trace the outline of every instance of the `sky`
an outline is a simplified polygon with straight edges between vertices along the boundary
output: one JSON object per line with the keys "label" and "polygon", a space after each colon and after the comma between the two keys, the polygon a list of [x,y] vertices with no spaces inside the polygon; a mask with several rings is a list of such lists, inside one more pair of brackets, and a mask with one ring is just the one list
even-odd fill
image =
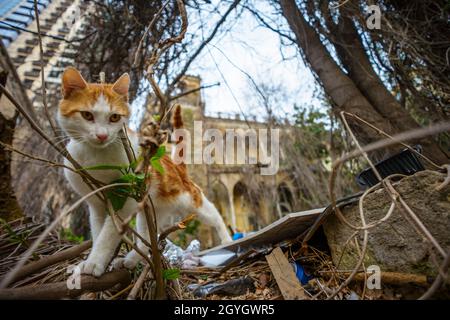
{"label": "sky", "polygon": [[[284,47],[282,55],[279,35],[264,27],[259,26],[255,18],[247,11],[240,18],[230,31],[223,36],[214,40],[206,47],[190,69],[188,73],[201,76],[203,85],[220,82],[220,86],[216,86],[203,90],[203,96],[207,113],[223,112],[238,113],[242,112],[247,113],[260,114],[261,110],[254,110],[256,104],[251,98],[256,92],[244,71],[250,75],[257,83],[272,83],[285,88],[286,97],[276,111],[279,116],[292,115],[294,102],[300,107],[310,105],[319,106],[321,102],[313,97],[315,82],[310,70],[304,65],[296,46]],[[283,60],[283,56],[289,58]]]}
{"label": "sky", "polygon": [[[244,11],[237,21],[233,18],[237,15],[233,12],[222,27],[227,28],[232,27],[227,33],[220,32],[203,50],[190,67],[187,74],[201,76],[203,86],[220,83],[220,85],[202,90],[202,97],[205,104],[205,111],[207,115],[217,116],[217,112],[233,114],[243,113],[247,116],[256,116],[258,120],[263,120],[266,114],[257,99],[257,92],[249,79],[249,75],[256,82],[281,87],[284,94],[275,94],[274,101],[274,114],[281,119],[287,118],[291,120],[294,112],[294,104],[302,108],[313,106],[320,109],[321,101],[314,96],[315,80],[310,70],[304,65],[296,45],[282,46],[279,35],[268,29],[259,25],[255,17],[249,11]],[[206,25],[203,37],[207,37],[217,21],[191,19],[188,32],[199,33],[195,26],[196,20]],[[142,105],[145,101],[145,97],[137,97],[133,104],[133,114],[131,125],[137,123],[143,111]],[[263,14],[270,15],[272,8],[262,5],[263,1],[258,3],[259,8]],[[222,14],[228,6],[224,5],[221,9]],[[203,39],[198,39],[199,44]]]}

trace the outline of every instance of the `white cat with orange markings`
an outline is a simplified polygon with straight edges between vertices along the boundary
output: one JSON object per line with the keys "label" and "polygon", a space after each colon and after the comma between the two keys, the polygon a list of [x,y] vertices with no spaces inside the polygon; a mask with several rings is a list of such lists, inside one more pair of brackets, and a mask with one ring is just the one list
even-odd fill
{"label": "white cat with orange markings", "polygon": [[[59,104],[58,123],[70,138],[67,148],[74,159],[84,167],[90,167],[104,164],[113,165],[122,165],[129,162],[119,136],[119,131],[128,120],[130,114],[128,102],[129,76],[125,73],[113,84],[105,84],[87,83],[75,68],[67,68],[62,77],[62,88],[63,98]],[[223,243],[231,240],[222,218],[216,208],[204,195],[200,188],[190,180],[184,164],[175,165],[169,157],[165,156],[160,160],[164,170],[163,174],[151,169],[152,173],[149,193],[154,203],[159,227],[164,227],[172,215],[183,216],[192,213],[196,214],[200,221],[214,227]],[[102,201],[98,197],[93,196],[87,199],[93,245],[92,250],[87,259],[79,265],[82,274],[102,275],[108,266],[121,240],[120,236]],[[66,169],[64,173],[71,186],[82,197],[92,191],[83,181],[79,175]],[[107,184],[119,178],[121,173],[116,170],[93,170],[88,172],[98,180]],[[120,267],[134,268],[141,258],[135,251],[130,251],[125,258],[116,259],[113,266]],[[135,199],[128,198],[124,206],[118,213],[124,219],[139,209]],[[136,219],[138,232],[149,241],[149,237],[144,214],[139,212]],[[180,109],[176,108],[174,119],[174,127],[179,129],[182,125]],[[139,240],[137,246],[147,252],[145,245]],[[137,153],[136,141],[132,141],[133,147]],[[66,160],[65,165],[72,165]]]}

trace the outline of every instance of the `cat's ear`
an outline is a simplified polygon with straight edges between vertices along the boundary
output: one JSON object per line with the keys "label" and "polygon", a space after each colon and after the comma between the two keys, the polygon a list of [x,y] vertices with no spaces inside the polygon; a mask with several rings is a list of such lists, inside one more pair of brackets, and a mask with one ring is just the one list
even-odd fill
{"label": "cat's ear", "polygon": [[62,76],[62,93],[64,97],[64,98],[68,98],[73,91],[76,90],[84,89],[87,87],[87,83],[82,76],[78,70],[72,67],[67,67]]}
{"label": "cat's ear", "polygon": [[124,73],[114,84],[112,88],[112,90],[119,94],[123,96],[128,96],[129,87],[130,83],[130,78],[128,73]]}

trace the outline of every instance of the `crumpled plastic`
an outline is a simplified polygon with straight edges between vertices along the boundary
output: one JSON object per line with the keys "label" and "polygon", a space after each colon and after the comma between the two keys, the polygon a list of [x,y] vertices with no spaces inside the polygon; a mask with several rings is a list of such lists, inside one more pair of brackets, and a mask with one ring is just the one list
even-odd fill
{"label": "crumpled plastic", "polygon": [[191,269],[197,267],[200,263],[200,258],[194,255],[200,251],[200,243],[197,239],[192,240],[188,246],[185,250],[176,245],[168,239],[166,239],[166,244],[165,248],[163,252],[163,256],[167,259],[170,264],[175,267],[179,267],[183,269]]}

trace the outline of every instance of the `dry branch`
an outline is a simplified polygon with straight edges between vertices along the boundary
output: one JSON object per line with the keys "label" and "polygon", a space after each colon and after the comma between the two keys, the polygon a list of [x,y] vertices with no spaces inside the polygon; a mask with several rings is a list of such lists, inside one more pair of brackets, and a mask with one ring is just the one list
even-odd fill
{"label": "dry branch", "polygon": [[127,286],[130,284],[131,280],[129,272],[125,270],[119,270],[107,273],[98,278],[94,278],[93,276],[81,275],[81,284],[80,289],[69,289],[66,281],[35,286],[28,286],[16,288],[0,289],[0,300],[8,300],[27,299],[36,300],[72,298],[75,298],[86,292],[94,292],[106,290],[118,285],[122,288]]}
{"label": "dry branch", "polygon": [[170,227],[169,227],[161,232],[159,238],[159,243],[160,243],[164,240],[172,233],[176,231],[181,230],[186,228],[186,224],[190,222],[191,220],[195,218],[196,215],[195,214],[191,214],[185,218],[180,222]]}
{"label": "dry branch", "polygon": [[150,265],[146,265],[142,271],[139,277],[129,294],[127,298],[127,300],[135,300],[136,297],[139,291],[143,285],[148,273],[149,273],[150,269]]}
{"label": "dry branch", "polygon": [[40,259],[36,261],[27,264],[18,271],[12,279],[11,282],[12,283],[16,282],[26,277],[31,274],[35,273],[40,270],[57,263],[63,261],[72,259],[77,257],[83,252],[90,248],[92,244],[92,241],[85,241],[85,242],[54,254]]}
{"label": "dry branch", "polygon": [[[428,287],[430,284],[429,278],[427,276],[418,274],[413,274],[394,272],[381,272],[380,274],[382,283],[386,284],[404,286],[402,285],[412,284],[417,285],[423,287]],[[359,281],[357,282],[365,281],[367,277],[371,275],[371,273],[366,273],[361,271],[356,273],[352,280],[353,281]],[[347,277],[350,275],[350,272],[339,272],[333,271],[333,273],[337,273],[340,275]],[[327,277],[331,277],[331,272],[323,273],[323,276]]]}

